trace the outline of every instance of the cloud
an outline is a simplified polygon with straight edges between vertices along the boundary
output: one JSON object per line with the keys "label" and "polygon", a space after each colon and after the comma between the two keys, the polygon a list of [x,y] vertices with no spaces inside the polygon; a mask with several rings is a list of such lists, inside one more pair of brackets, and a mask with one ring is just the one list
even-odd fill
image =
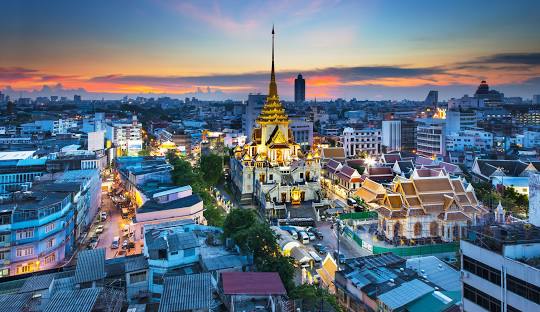
{"label": "cloud", "polygon": [[16,81],[30,79],[34,77],[37,72],[36,70],[20,67],[0,67],[0,81]]}
{"label": "cloud", "polygon": [[534,52],[532,53],[505,53],[495,54],[490,56],[482,57],[462,64],[508,64],[531,65],[540,65],[540,53]]}

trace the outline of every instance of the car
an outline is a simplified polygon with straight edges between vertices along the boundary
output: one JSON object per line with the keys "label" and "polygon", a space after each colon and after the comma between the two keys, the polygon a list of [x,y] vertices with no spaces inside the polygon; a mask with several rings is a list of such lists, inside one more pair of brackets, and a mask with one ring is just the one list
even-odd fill
{"label": "car", "polygon": [[321,240],[323,239],[323,235],[317,228],[313,227],[308,230],[309,232],[314,234],[317,239]]}
{"label": "car", "polygon": [[87,246],[91,248],[87,248],[89,249],[96,249],[99,242],[99,238],[94,239],[96,240],[91,240],[89,245]]}
{"label": "car", "polygon": [[101,221],[105,221],[107,218],[107,213],[104,211],[103,210],[100,214],[100,219]]}
{"label": "car", "polygon": [[287,232],[289,232],[294,239],[298,239],[299,237],[298,232],[296,230],[292,229],[288,229]]}
{"label": "car", "polygon": [[96,228],[95,232],[96,234],[100,234],[104,232],[104,226],[102,225],[98,225]]}
{"label": "car", "polygon": [[113,239],[111,246],[112,249],[116,249],[119,248],[119,239],[121,239],[117,236],[116,235]]}
{"label": "car", "polygon": [[447,263],[451,265],[456,265],[457,261],[458,262],[457,258],[453,257],[447,257],[443,260]]}
{"label": "car", "polygon": [[129,244],[128,245],[128,241],[127,239],[123,241],[122,245],[122,249],[127,249]]}
{"label": "car", "polygon": [[324,245],[320,244],[316,244],[312,246],[314,247],[314,249],[320,254],[324,254],[327,252],[327,248]]}
{"label": "car", "polygon": [[311,232],[307,232],[307,234],[309,238],[310,241],[312,241],[316,240],[316,236]]}

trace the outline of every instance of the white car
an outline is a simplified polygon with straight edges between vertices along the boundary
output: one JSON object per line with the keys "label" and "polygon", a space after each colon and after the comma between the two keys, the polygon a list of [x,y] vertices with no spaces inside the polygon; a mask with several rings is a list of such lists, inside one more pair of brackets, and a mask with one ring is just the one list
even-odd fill
{"label": "white car", "polygon": [[309,232],[307,232],[307,234],[309,238],[310,241],[314,241],[316,238],[316,237],[313,233]]}
{"label": "white car", "polygon": [[100,214],[100,219],[101,221],[105,221],[107,218],[107,213],[104,211],[103,210]]}
{"label": "white car", "polygon": [[100,234],[104,232],[104,226],[102,225],[98,225],[96,228],[95,232],[96,234]]}

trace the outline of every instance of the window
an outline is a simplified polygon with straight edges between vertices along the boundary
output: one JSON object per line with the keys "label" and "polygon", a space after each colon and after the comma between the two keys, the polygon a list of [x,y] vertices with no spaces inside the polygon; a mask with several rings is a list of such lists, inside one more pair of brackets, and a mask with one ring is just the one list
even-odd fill
{"label": "window", "polygon": [[16,236],[17,240],[21,240],[29,238],[32,238],[34,235],[34,230],[32,229],[25,229],[23,230],[19,230],[16,232]]}
{"label": "window", "polygon": [[56,261],[56,255],[54,252],[50,254],[43,258],[42,264],[43,263],[45,265],[52,263]]}
{"label": "window", "polygon": [[142,271],[144,272],[139,272],[130,274],[130,283],[137,283],[146,281],[146,271]]}
{"label": "window", "polygon": [[501,285],[501,273],[500,271],[489,266],[485,264],[463,255],[463,269],[482,278],[491,282],[497,285]]}
{"label": "window", "polygon": [[154,272],[153,275],[153,281],[152,279],[153,284],[160,285],[164,284],[163,283],[163,274]]}
{"label": "window", "polygon": [[7,214],[5,214],[0,216],[0,225],[9,224],[11,223],[11,215]]}
{"label": "window", "polygon": [[497,312],[501,310],[501,304],[499,300],[465,283],[464,284],[464,297],[469,300],[482,307],[492,312]]}
{"label": "window", "polygon": [[420,222],[416,222],[418,223],[415,223],[414,228],[414,235],[416,236],[420,236],[422,231],[422,226]]}
{"label": "window", "polygon": [[49,240],[48,240],[46,244],[46,248],[52,248],[55,244],[55,239],[53,238]]}
{"label": "window", "polygon": [[10,250],[8,249],[4,250],[1,250],[0,253],[0,260],[4,260],[9,259]]}
{"label": "window", "polygon": [[0,272],[0,277],[4,277],[9,276],[9,269],[5,268],[6,269],[1,269]]}
{"label": "window", "polygon": [[512,292],[535,303],[540,304],[540,287],[529,283],[513,276],[508,274],[507,277],[507,289]]}
{"label": "window", "polygon": [[16,253],[17,257],[21,257],[30,256],[34,254],[34,248],[32,247],[27,247],[23,248],[18,248],[16,251]]}
{"label": "window", "polygon": [[52,223],[47,224],[45,228],[45,233],[48,233],[52,231],[56,228],[56,223],[52,222]]}

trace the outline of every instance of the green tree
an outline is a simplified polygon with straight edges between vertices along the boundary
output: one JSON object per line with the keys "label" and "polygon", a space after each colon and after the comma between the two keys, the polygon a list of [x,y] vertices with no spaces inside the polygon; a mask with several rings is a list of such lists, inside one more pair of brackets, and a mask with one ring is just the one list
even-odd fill
{"label": "green tree", "polygon": [[207,155],[202,155],[200,163],[200,169],[202,173],[202,176],[207,186],[213,186],[217,184],[221,178],[223,174],[223,157],[216,154],[209,154]]}
{"label": "green tree", "polygon": [[337,301],[336,296],[331,294],[328,290],[324,288],[320,288],[316,286],[312,285],[303,284],[293,289],[289,294],[291,299],[302,299],[302,304],[303,310],[308,311],[321,311],[321,304],[329,304],[336,311],[342,311],[342,310]]}
{"label": "green tree", "polygon": [[240,231],[248,228],[253,225],[257,222],[257,217],[253,211],[249,209],[232,209],[227,216],[224,222],[223,228],[225,237],[232,237],[232,235]]}

